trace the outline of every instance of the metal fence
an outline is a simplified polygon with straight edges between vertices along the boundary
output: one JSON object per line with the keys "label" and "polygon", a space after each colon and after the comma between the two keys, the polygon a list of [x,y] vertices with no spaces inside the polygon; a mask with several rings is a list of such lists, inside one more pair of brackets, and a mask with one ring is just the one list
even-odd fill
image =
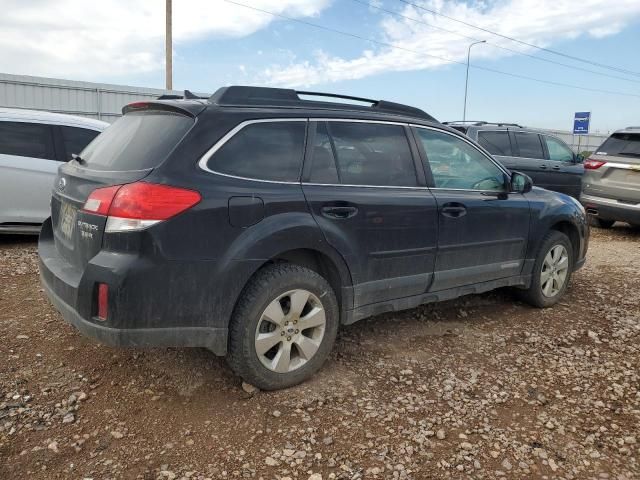
{"label": "metal fence", "polygon": [[578,153],[586,151],[594,152],[608,137],[611,133],[607,132],[597,132],[586,135],[575,135],[570,131],[546,129],[541,129],[537,128],[535,130],[551,134],[559,138],[569,145],[574,151]]}
{"label": "metal fence", "polygon": [[122,107],[130,102],[154,98],[164,94],[182,94],[182,92],[157,89],[105,84],[0,73],[0,107],[5,107],[40,110],[82,116],[112,122],[120,115]]}

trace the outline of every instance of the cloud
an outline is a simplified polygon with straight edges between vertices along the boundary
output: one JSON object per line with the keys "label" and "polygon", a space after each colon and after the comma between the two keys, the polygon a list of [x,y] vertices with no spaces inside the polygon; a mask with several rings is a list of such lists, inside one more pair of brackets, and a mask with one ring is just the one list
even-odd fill
{"label": "cloud", "polygon": [[[406,4],[399,10],[393,10],[405,16],[432,25],[427,25],[389,14],[381,15],[379,34],[373,31],[363,35],[400,48],[377,45],[373,50],[365,50],[356,58],[347,58],[322,52],[316,53],[314,58],[282,65],[273,65],[262,71],[262,83],[278,86],[307,87],[316,84],[356,79],[387,72],[431,69],[443,67],[452,61],[465,62],[469,43],[473,41],[460,35],[487,40],[490,44],[476,46],[473,53],[474,60],[495,59],[515,54],[493,45],[505,47],[522,52],[535,53],[533,49],[444,18]],[[492,2],[473,0],[469,2],[446,0],[416,0],[412,3],[480,27],[544,47],[564,39],[572,39],[585,35],[597,38],[615,34],[640,17],[640,1],[636,0],[526,0],[504,0]]]}
{"label": "cloud", "polygon": [[[101,0],[97,1],[77,0],[3,0],[0,21],[0,72],[87,79],[149,72],[163,68],[165,15],[164,0]],[[266,27],[274,20],[272,16],[217,0],[179,0],[173,2],[173,27],[174,49],[179,56],[181,47],[189,42],[211,36],[226,37],[243,37]],[[330,0],[251,0],[251,6],[293,17],[307,17],[317,15],[329,4]]]}

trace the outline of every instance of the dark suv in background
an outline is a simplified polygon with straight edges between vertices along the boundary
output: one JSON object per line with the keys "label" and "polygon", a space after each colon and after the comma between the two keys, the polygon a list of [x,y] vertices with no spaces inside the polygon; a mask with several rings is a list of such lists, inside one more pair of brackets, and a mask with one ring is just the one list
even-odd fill
{"label": "dark suv in background", "polygon": [[630,127],[614,132],[584,163],[585,171],[581,201],[585,207],[593,225],[602,228],[610,228],[617,220],[626,222],[636,227],[640,227],[640,127]]}
{"label": "dark suv in background", "polygon": [[323,364],[331,349],[339,326],[373,315],[508,286],[517,287],[528,302],[541,308],[555,304],[566,291],[572,272],[583,265],[588,243],[588,228],[582,206],[571,198],[533,187],[528,176],[506,170],[472,140],[416,108],[383,101],[343,98],[369,102],[366,106],[301,99],[295,90],[226,86],[208,99],[159,100],[129,104],[120,118],[73,161],[61,166],[52,199],[52,217],[45,222],[38,245],[43,288],[65,319],[84,333],[108,344],[137,346],[160,345],[204,347],[225,356],[237,375],[263,389],[283,388],[305,380]]}
{"label": "dark suv in background", "polygon": [[579,198],[581,190],[581,183],[584,170],[581,156],[575,153],[560,139],[552,135],[531,130],[516,124],[500,123],[494,123],[474,121],[470,122],[444,122],[448,125],[462,132],[479,143],[508,169],[524,173],[531,177],[535,185],[547,189],[567,194],[575,198]]}

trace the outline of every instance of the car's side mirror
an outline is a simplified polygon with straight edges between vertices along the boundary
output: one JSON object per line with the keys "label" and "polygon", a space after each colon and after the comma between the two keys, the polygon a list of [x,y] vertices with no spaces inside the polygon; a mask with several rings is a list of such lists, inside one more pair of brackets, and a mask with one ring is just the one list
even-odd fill
{"label": "car's side mirror", "polygon": [[527,193],[531,191],[533,186],[532,179],[528,176],[522,173],[514,171],[511,176],[510,185],[510,191],[518,193]]}
{"label": "car's side mirror", "polygon": [[576,153],[574,157],[574,163],[583,163],[585,158],[583,154],[579,153]]}

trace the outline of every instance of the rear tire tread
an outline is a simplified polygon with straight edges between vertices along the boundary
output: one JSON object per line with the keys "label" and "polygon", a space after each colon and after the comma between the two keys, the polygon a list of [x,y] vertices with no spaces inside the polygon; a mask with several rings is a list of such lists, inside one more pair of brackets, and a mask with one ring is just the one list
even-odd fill
{"label": "rear tire tread", "polygon": [[[326,280],[314,271],[298,265],[287,263],[278,263],[264,266],[248,283],[242,293],[233,313],[229,328],[227,362],[235,374],[247,382],[263,390],[274,390],[289,387],[298,384],[310,377],[321,367],[332,348],[337,332],[339,321],[339,312],[338,305],[334,292]],[[306,283],[306,287],[314,289],[322,302],[327,319],[325,336],[319,349],[311,360],[297,370],[284,374],[268,371],[260,362],[255,353],[254,344],[255,329],[260,313],[256,311],[263,306],[265,292],[289,287],[279,287],[292,281]]]}

